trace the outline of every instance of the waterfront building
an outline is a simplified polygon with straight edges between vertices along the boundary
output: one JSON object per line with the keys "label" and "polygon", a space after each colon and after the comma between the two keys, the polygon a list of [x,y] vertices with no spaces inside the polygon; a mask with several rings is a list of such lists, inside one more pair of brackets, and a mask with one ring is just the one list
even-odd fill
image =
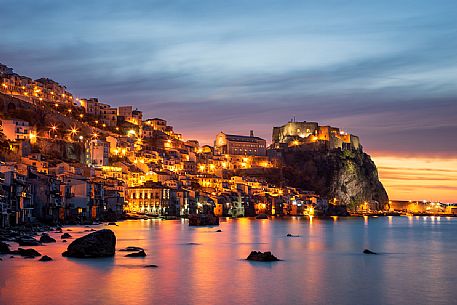
{"label": "waterfront building", "polygon": [[156,216],[179,216],[180,211],[179,202],[176,196],[176,192],[170,188],[166,187],[159,183],[149,181],[140,186],[130,187],[127,190],[128,206],[130,211],[135,212],[148,214]]}

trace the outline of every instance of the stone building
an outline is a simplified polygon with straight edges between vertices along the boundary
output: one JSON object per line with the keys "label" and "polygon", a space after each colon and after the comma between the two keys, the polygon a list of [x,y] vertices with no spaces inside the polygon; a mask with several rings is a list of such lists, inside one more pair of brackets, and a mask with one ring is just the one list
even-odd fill
{"label": "stone building", "polygon": [[180,212],[179,201],[176,195],[176,191],[166,187],[159,183],[148,181],[142,185],[128,188],[127,191],[127,197],[129,209],[132,212],[143,213],[158,216],[179,216]]}
{"label": "stone building", "polygon": [[224,132],[220,132],[216,137],[214,148],[214,155],[236,155],[259,156],[266,156],[266,142],[264,139],[254,136],[253,131],[251,131],[250,136],[234,135],[225,134]]}
{"label": "stone building", "polygon": [[274,127],[272,137],[272,148],[276,149],[294,146],[300,146],[304,144],[312,144],[311,147],[324,147],[328,149],[360,149],[361,147],[359,139],[357,136],[350,134],[339,128],[330,126],[320,126],[315,122],[298,122],[292,121],[279,127]]}

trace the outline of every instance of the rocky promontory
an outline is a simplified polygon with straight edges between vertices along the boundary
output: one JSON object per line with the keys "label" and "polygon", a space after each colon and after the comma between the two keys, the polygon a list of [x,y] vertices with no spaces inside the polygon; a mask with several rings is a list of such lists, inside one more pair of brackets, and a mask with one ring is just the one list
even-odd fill
{"label": "rocky promontory", "polygon": [[345,205],[350,209],[354,209],[356,204],[367,201],[371,203],[377,202],[377,209],[382,209],[389,199],[387,193],[379,179],[376,166],[369,155],[360,150],[346,150],[310,151],[302,150],[288,149],[281,152],[281,161],[283,166],[282,177],[286,185],[307,190],[313,190],[323,198],[327,198],[330,202],[334,198],[338,199],[336,204]]}

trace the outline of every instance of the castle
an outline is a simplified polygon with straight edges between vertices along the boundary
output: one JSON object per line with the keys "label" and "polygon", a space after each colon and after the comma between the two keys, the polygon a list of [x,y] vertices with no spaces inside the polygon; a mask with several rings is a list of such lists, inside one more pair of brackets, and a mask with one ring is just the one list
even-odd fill
{"label": "castle", "polygon": [[362,149],[358,136],[346,133],[344,130],[334,127],[328,126],[319,126],[317,122],[296,122],[293,120],[282,126],[273,128],[272,143],[271,148],[276,149],[299,146],[300,148],[317,149],[321,148],[326,149],[357,150]]}

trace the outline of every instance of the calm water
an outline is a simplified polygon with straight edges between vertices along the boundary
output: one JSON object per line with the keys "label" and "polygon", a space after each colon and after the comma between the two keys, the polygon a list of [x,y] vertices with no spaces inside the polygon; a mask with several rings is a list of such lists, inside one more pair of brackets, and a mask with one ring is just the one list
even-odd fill
{"label": "calm water", "polygon": [[[6,256],[0,262],[0,304],[60,304],[299,304],[457,304],[457,218],[387,217],[365,219],[360,218],[325,220],[294,218],[270,220],[238,219],[220,223],[221,233],[215,233],[216,228],[189,228],[186,222],[153,220],[120,222],[118,227],[108,227],[114,230],[118,239],[117,249],[131,245],[145,247],[147,258],[127,258],[119,251],[114,258],[89,260],[68,259],[60,256],[66,247],[64,242],[35,248],[42,253],[53,257],[56,261],[45,263]],[[252,250],[269,250],[285,261],[270,263],[254,263],[243,260]],[[363,248],[368,248],[383,254],[378,256],[362,255]],[[71,227],[73,237],[82,236],[84,228]],[[157,264],[160,268],[143,268],[147,264]],[[286,237],[287,233],[297,234],[301,237]]]}

